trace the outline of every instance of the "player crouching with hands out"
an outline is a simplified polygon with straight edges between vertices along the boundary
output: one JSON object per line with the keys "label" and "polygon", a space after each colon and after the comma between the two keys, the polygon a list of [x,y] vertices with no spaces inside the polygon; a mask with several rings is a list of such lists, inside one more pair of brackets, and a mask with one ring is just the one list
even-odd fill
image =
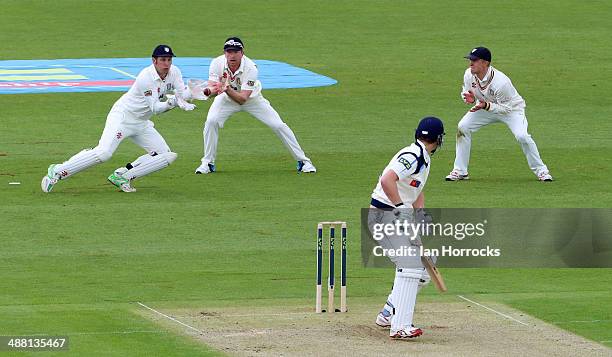
{"label": "player crouching with hands out", "polygon": [[192,97],[185,87],[179,67],[172,65],[172,60],[175,55],[168,45],[159,45],[154,50],[152,56],[152,64],[141,71],[130,88],[113,106],[107,117],[105,126],[98,144],[95,148],[83,150],[61,164],[53,164],[49,166],[47,175],[43,177],[41,184],[42,192],[50,192],[58,182],[90,167],[109,160],[119,145],[125,138],[129,138],[147,152],[132,162],[118,169],[108,177],[108,181],[124,192],[133,192],[137,190],[131,186],[131,181],[164,168],[176,160],[177,154],[172,152],[150,119],[153,115],[157,115],[178,107],[186,111],[192,111],[196,106],[185,101]]}
{"label": "player crouching with hands out", "polygon": [[216,95],[214,101],[209,110],[203,130],[204,144],[204,155],[201,160],[201,165],[195,169],[195,174],[206,174],[216,172],[215,161],[217,150],[219,128],[222,128],[231,115],[241,111],[246,111],[273,130],[297,162],[297,168],[298,172],[316,173],[316,168],[305,154],[292,131],[261,93],[262,86],[258,78],[258,70],[256,65],[251,59],[244,55],[244,44],[238,37],[229,37],[224,44],[224,54],[214,59],[210,64],[208,86],[203,91],[206,96]]}
{"label": "player crouching with hands out", "polygon": [[469,65],[464,74],[464,81],[461,95],[466,104],[472,105],[471,109],[465,114],[458,124],[456,148],[456,156],[453,170],[445,177],[446,181],[457,181],[469,179],[468,170],[470,155],[472,133],[487,125],[497,122],[502,122],[507,125],[521,146],[530,168],[540,181],[548,182],[553,180],[546,165],[542,161],[536,144],[527,130],[528,124],[525,114],[525,102],[506,75],[491,65],[491,52],[486,47],[475,47],[465,58],[469,60]]}

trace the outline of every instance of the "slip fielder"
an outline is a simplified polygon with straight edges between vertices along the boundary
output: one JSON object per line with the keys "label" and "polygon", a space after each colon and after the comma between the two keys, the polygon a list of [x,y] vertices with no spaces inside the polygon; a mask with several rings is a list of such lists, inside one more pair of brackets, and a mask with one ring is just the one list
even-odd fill
{"label": "slip fielder", "polygon": [[195,170],[195,174],[207,174],[216,171],[215,163],[217,148],[219,128],[223,128],[225,122],[235,113],[245,111],[252,115],[272,129],[292,155],[297,162],[297,168],[298,172],[316,173],[316,168],[305,154],[292,131],[261,93],[262,86],[258,78],[258,69],[254,62],[244,54],[244,44],[238,37],[229,37],[224,44],[224,54],[214,59],[210,64],[208,86],[205,90],[204,95],[216,95],[214,101],[209,110],[203,130],[204,144],[204,155],[201,161],[201,165]]}
{"label": "slip fielder", "polygon": [[536,144],[528,132],[528,123],[525,114],[525,102],[506,75],[491,65],[491,52],[486,47],[476,47],[465,57],[470,63],[464,74],[464,81],[461,95],[465,103],[474,106],[463,116],[458,125],[456,148],[456,156],[453,170],[446,177],[446,181],[457,181],[469,179],[468,170],[472,134],[484,126],[497,122],[503,122],[508,126],[521,146],[530,168],[540,181],[554,181],[548,169],[541,159]]}
{"label": "slip fielder", "polygon": [[98,144],[95,148],[83,150],[61,164],[53,164],[49,166],[47,175],[43,177],[41,184],[42,192],[50,192],[58,182],[92,166],[109,160],[119,145],[125,138],[129,138],[147,152],[124,167],[117,169],[107,180],[124,192],[133,192],[137,190],[131,186],[131,181],[166,167],[176,159],[177,154],[172,152],[150,119],[154,115],[163,113],[177,106],[186,111],[194,110],[195,106],[185,101],[191,98],[191,93],[185,90],[181,72],[178,67],[172,65],[173,51],[168,45],[158,45],[152,53],[152,64],[141,71],[128,91],[120,99],[116,101],[108,115],[104,129]]}

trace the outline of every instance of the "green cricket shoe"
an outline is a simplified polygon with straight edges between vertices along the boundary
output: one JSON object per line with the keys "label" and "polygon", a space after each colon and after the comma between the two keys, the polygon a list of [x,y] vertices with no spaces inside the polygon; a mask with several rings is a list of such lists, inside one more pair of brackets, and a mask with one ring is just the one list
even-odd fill
{"label": "green cricket shoe", "polygon": [[130,180],[114,172],[114,173],[110,175],[107,179],[111,183],[120,189],[121,191],[126,192],[136,192],[135,188],[131,187],[130,182]]}
{"label": "green cricket shoe", "polygon": [[58,164],[53,164],[48,167],[48,170],[47,175],[45,175],[42,179],[41,183],[41,187],[43,192],[47,193],[51,192],[55,184],[59,181],[60,177],[59,175],[55,173],[54,169],[57,165]]}

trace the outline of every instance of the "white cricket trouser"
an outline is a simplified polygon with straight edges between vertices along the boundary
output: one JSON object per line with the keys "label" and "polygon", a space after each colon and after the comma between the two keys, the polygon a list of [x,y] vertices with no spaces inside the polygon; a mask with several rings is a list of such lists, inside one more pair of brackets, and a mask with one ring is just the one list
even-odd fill
{"label": "white cricket trouser", "polygon": [[[388,258],[395,264],[397,268],[401,268],[424,269],[421,262],[420,249],[418,245],[418,239],[412,241],[413,233],[408,233],[403,232],[398,235],[397,232],[390,232],[392,234],[385,234],[389,232],[383,231],[383,237],[375,243],[383,249],[387,249],[397,251],[405,251],[410,250],[409,254],[403,255],[389,255]],[[381,224],[385,225],[394,224],[397,218],[394,214],[392,210],[386,209],[369,208],[368,213],[368,226],[371,233],[375,224]]]}
{"label": "white cricket trouser", "polygon": [[504,115],[496,114],[483,110],[479,110],[475,112],[467,112],[461,120],[458,125],[456,148],[456,156],[453,168],[461,174],[467,175],[470,156],[472,134],[484,126],[496,122],[502,122],[506,124],[512,132],[516,139],[520,144],[525,155],[530,169],[537,175],[543,172],[548,172],[548,168],[543,162],[540,157],[537,146],[528,131],[528,123],[524,111],[513,111]]}
{"label": "white cricket trouser", "polygon": [[[391,327],[390,331],[391,335],[402,329],[409,329],[412,323],[417,294],[419,291],[419,281],[423,276],[424,268],[421,262],[421,258],[420,253],[412,240],[404,234],[398,235],[395,232],[391,234],[387,234],[383,230],[384,236],[375,243],[385,249],[391,249],[398,251],[405,247],[412,247],[417,249],[414,255],[396,256],[398,255],[389,256],[389,258],[396,266],[395,278],[393,288],[387,300],[388,304],[395,310],[395,315],[391,321]],[[368,211],[368,228],[373,234],[373,228],[375,224],[391,224],[397,219],[392,210],[384,210],[371,207]]]}
{"label": "white cricket trouser", "polygon": [[128,138],[141,147],[150,154],[155,153],[160,154],[171,151],[165,140],[161,135],[154,127],[154,123],[149,120],[144,121],[127,118],[125,114],[120,112],[111,111],[108,116],[104,130],[97,146],[95,150],[103,151],[109,154],[109,159],[123,139]]}
{"label": "white cricket trouser", "polygon": [[282,120],[279,115],[271,105],[267,99],[260,95],[248,99],[244,104],[240,105],[233,100],[225,93],[216,97],[208,112],[203,132],[204,142],[204,155],[202,159],[202,164],[214,163],[216,158],[218,139],[218,129],[222,128],[231,115],[241,111],[245,111],[252,115],[257,119],[272,129],[292,155],[295,160],[302,161],[310,161],[301,148],[293,132]]}
{"label": "white cricket trouser", "polygon": [[171,151],[164,139],[154,127],[153,121],[148,120],[144,121],[126,117],[126,114],[120,111],[111,111],[108,115],[104,129],[98,144],[94,149],[82,151],[73,156],[65,162],[59,165],[55,169],[55,173],[61,173],[62,178],[66,178],[90,167],[110,159],[120,143],[126,138],[130,138],[135,143],[143,148],[150,154],[155,153],[162,154]]}

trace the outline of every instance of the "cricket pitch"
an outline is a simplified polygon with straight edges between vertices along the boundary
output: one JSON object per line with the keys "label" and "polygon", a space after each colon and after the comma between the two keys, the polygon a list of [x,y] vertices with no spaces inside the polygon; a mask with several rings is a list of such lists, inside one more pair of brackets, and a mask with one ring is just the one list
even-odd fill
{"label": "cricket pitch", "polygon": [[190,329],[161,315],[142,310],[137,312],[178,333],[188,334],[212,347],[229,355],[242,356],[340,356],[370,356],[374,355],[401,356],[416,354],[423,356],[451,355],[456,356],[515,356],[519,355],[540,356],[574,356],[579,355],[610,356],[611,350],[604,346],[551,325],[501,304],[487,304],[495,309],[524,323],[511,320],[465,301],[452,302],[418,303],[415,313],[415,325],[424,329],[424,335],[416,339],[398,341],[389,339],[389,330],[375,325],[374,320],[380,306],[353,301],[347,313],[315,314],[312,306],[287,307],[258,307],[199,309],[162,309],[158,311],[191,327]]}

